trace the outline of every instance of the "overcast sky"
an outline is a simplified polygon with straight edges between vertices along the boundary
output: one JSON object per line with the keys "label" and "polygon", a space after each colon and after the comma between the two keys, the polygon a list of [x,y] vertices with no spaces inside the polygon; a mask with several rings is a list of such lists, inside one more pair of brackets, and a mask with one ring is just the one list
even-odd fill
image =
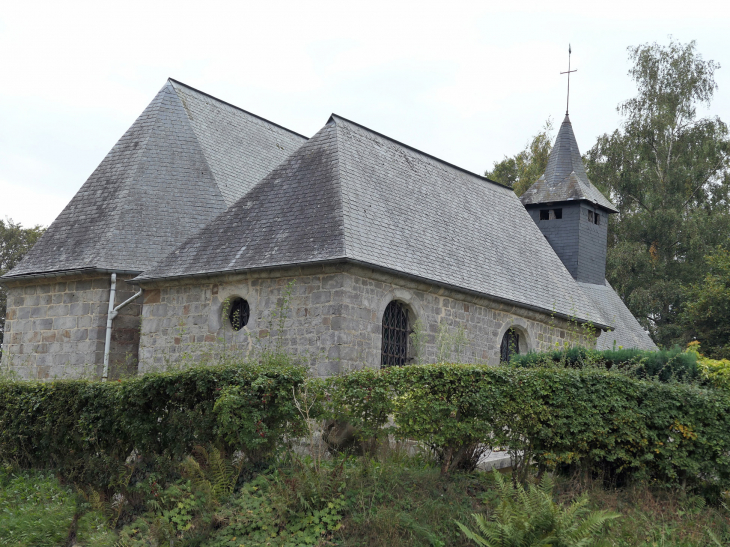
{"label": "overcast sky", "polygon": [[550,116],[558,126],[565,112],[567,54],[568,42],[573,46],[570,114],[582,152],[591,147],[598,135],[614,130],[620,122],[615,105],[636,93],[628,73],[627,46],[657,41],[666,45],[670,34],[682,42],[696,40],[699,53],[726,66],[716,74],[720,89],[709,112],[730,123],[730,7],[721,1],[498,2],[356,1],[166,2],[72,2],[7,1],[0,14],[0,218],[9,217],[26,225],[49,225],[170,76],[307,136],[315,134],[333,112],[479,174],[505,155],[517,154]]}

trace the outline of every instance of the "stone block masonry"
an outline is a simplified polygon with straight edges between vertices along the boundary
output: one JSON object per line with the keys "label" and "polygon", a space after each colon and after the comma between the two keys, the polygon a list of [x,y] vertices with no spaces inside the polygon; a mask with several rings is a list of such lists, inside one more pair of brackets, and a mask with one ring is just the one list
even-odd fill
{"label": "stone block masonry", "polygon": [[[2,359],[2,369],[14,371],[22,378],[39,379],[70,377],[100,377],[102,372],[106,325],[110,287],[110,275],[105,274],[81,275],[11,281],[7,281],[8,301]],[[136,372],[141,303],[139,299],[121,310],[115,319],[110,354],[110,377]],[[115,306],[135,294],[135,287],[125,282],[133,275],[118,275]]]}
{"label": "stone block masonry", "polygon": [[[383,312],[391,300],[401,301],[409,311],[411,326],[418,319],[423,326],[424,341],[419,357],[414,346],[408,350],[414,362],[434,362],[439,354],[439,325],[443,324],[450,333],[462,326],[468,340],[460,354],[450,353],[450,359],[465,362],[496,364],[499,360],[500,343],[505,331],[512,326],[520,333],[520,351],[552,349],[557,345],[579,343],[590,346],[595,344],[595,337],[566,320],[542,313],[368,268],[346,264],[261,271],[198,279],[146,282],[139,355],[141,372],[177,364],[214,361],[222,356],[246,356],[257,346],[280,344],[285,350],[309,358],[315,373],[324,376],[365,366],[380,367]],[[247,299],[250,309],[250,322],[238,332],[234,331],[224,313],[225,302],[236,297]],[[275,316],[290,283],[292,283],[289,305],[281,332],[278,328],[280,316]]]}

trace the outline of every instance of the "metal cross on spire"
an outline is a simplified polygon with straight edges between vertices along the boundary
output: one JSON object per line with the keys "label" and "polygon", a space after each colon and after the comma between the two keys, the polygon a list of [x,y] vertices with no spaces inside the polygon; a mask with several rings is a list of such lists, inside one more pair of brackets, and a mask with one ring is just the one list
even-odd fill
{"label": "metal cross on spire", "polygon": [[562,72],[559,74],[568,74],[567,96],[566,105],[566,116],[568,115],[569,105],[569,96],[570,86],[569,88],[570,74],[571,72],[575,72],[578,70],[571,70],[570,68],[570,64],[571,52],[572,54],[570,43],[569,45],[569,62],[568,71]]}

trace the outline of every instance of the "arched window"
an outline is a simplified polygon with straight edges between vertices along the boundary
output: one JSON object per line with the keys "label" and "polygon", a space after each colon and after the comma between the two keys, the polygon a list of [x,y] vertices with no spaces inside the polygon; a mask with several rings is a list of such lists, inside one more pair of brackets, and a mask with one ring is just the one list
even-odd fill
{"label": "arched window", "polygon": [[228,315],[231,326],[235,331],[239,331],[249,322],[250,310],[248,302],[242,298],[237,297],[231,301]]}
{"label": "arched window", "polygon": [[382,332],[381,367],[394,366],[402,366],[407,364],[408,358],[409,324],[408,310],[399,302],[393,301],[388,304],[383,315]]}
{"label": "arched window", "polygon": [[515,329],[509,328],[505,333],[502,339],[500,349],[500,362],[509,362],[512,356],[519,353],[520,334]]}

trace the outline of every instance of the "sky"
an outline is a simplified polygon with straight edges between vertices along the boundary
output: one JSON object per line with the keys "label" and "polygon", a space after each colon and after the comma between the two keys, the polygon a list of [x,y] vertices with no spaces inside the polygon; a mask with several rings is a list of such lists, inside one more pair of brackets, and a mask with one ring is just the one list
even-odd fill
{"label": "sky", "polygon": [[26,226],[50,224],[126,130],[170,77],[305,135],[316,134],[333,112],[465,169],[482,173],[503,157],[517,154],[550,117],[557,128],[565,112],[568,43],[573,47],[570,116],[582,152],[590,148],[598,136],[616,129],[622,121],[615,107],[635,94],[627,47],[654,42],[667,45],[670,35],[681,42],[696,40],[698,53],[725,66],[715,74],[719,88],[712,106],[702,111],[730,122],[730,4],[716,1],[507,2],[427,1],[297,1],[217,2],[159,1],[65,2],[5,2],[0,13],[0,219],[9,218]]}

